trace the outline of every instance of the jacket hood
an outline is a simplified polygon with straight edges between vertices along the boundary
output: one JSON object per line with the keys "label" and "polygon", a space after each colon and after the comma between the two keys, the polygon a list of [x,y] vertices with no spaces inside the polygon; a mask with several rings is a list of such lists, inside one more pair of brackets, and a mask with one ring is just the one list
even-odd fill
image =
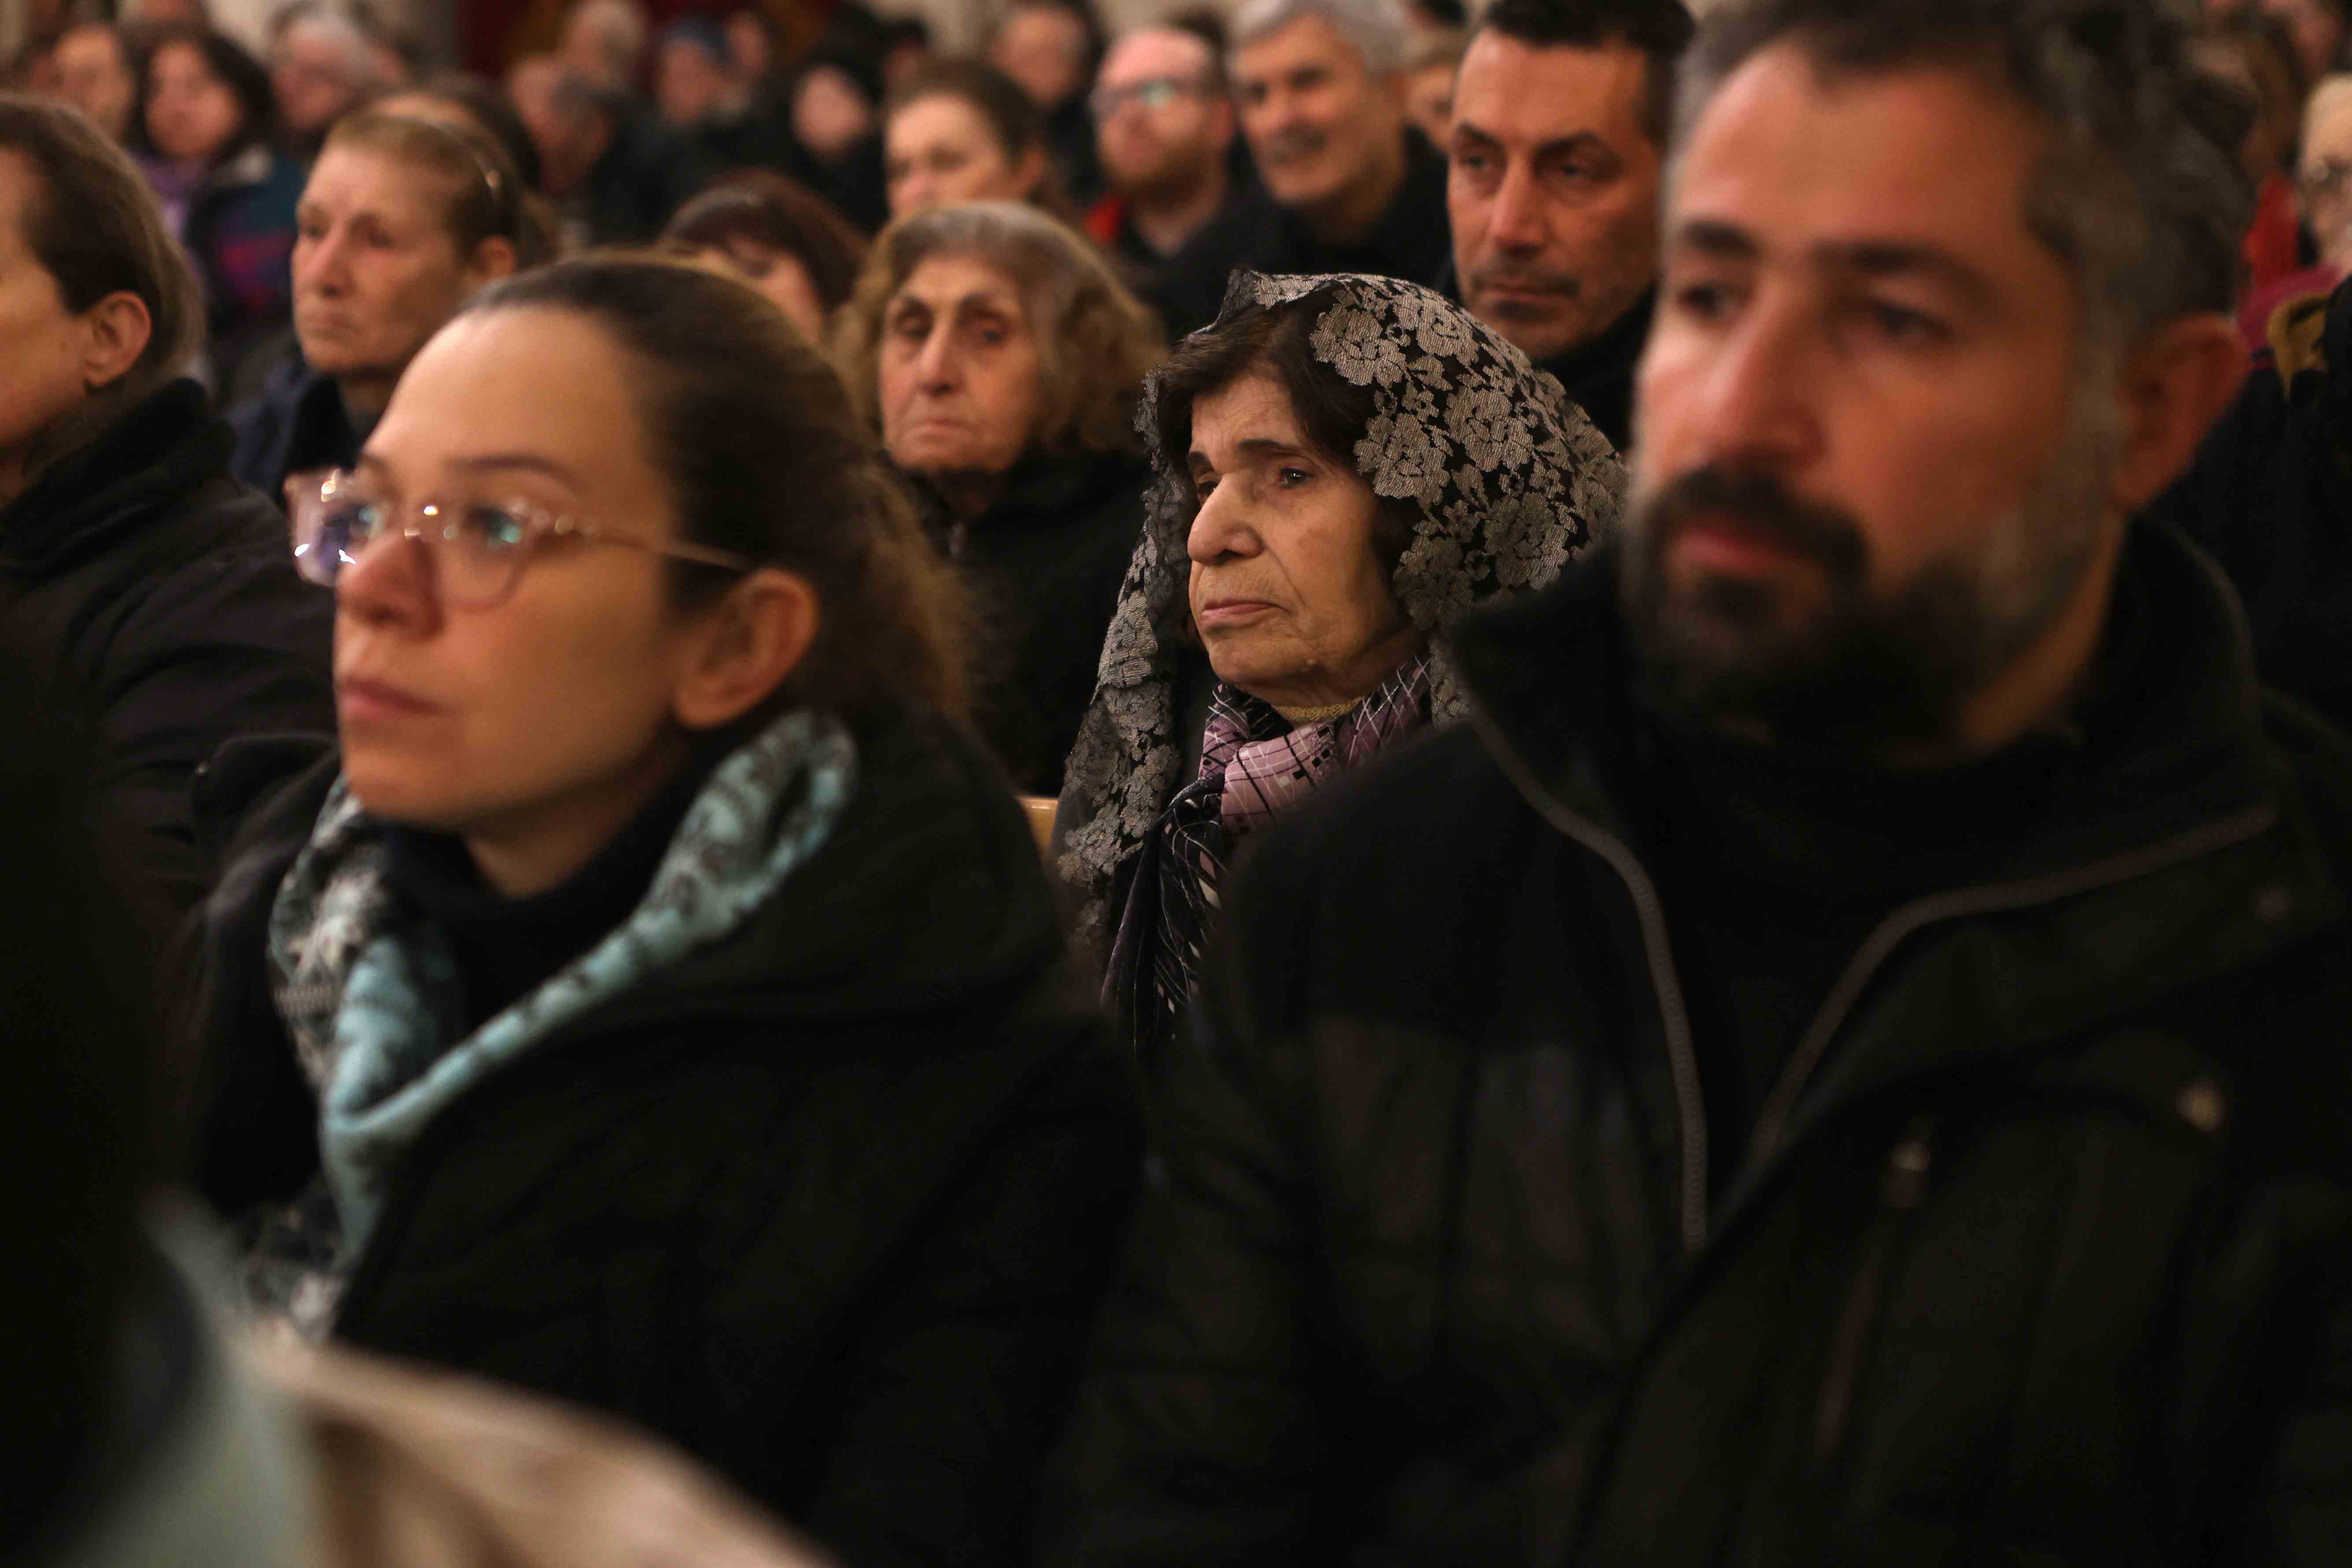
{"label": "jacket hood", "polygon": [[199,485],[225,473],[234,437],[227,425],[211,413],[203,389],[194,380],[179,379],[136,405],[87,444],[48,468],[36,483],[0,513],[0,567],[19,575],[46,576],[100,553],[164,520]]}

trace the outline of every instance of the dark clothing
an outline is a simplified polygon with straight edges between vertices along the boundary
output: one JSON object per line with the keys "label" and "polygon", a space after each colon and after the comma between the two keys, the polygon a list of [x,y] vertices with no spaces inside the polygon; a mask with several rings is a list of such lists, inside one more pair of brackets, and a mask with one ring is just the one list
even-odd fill
{"label": "dark clothing", "polygon": [[1622,454],[1631,450],[1634,372],[1646,343],[1654,311],[1655,290],[1647,293],[1596,339],[1538,366],[1559,379],[1568,393]]}
{"label": "dark clothing", "polygon": [[1213,322],[1219,310],[1232,271],[1245,267],[1278,229],[1281,216],[1245,160],[1238,160],[1227,204],[1171,256],[1160,256],[1137,233],[1119,197],[1107,196],[1088,213],[1087,229],[1096,241],[1132,268],[1143,299],[1158,313],[1171,343]]}
{"label": "dark clothing", "polygon": [[202,283],[207,311],[207,356],[215,387],[232,386],[244,354],[288,326],[291,317],[290,258],[295,237],[296,212],[307,177],[299,163],[256,145],[211,173],[190,198],[180,237]]}
{"label": "dark clothing", "polygon": [[1390,205],[1366,238],[1355,244],[1329,245],[1316,238],[1297,212],[1273,204],[1274,224],[1238,266],[1267,274],[1365,273],[1433,286],[1442,279],[1451,261],[1450,219],[1446,198],[1447,162],[1417,130],[1408,128],[1404,179]]}
{"label": "dark clothing", "polygon": [[1104,189],[1104,176],[1097,152],[1097,129],[1087,90],[1083,88],[1076,96],[1044,114],[1046,143],[1066,195],[1081,210],[1093,203]]}
{"label": "dark clothing", "polygon": [[273,368],[258,396],[227,412],[236,437],[229,464],[231,473],[241,482],[283,506],[285,479],[297,472],[353,467],[375,420],[354,421],[334,377],[310,369],[298,356]]}
{"label": "dark clothing", "polygon": [[2352,725],[2352,281],[2324,299],[2290,308],[2273,331],[2276,355],[2256,364],[2234,405],[2212,430],[2189,472],[2151,509],[2150,517],[2176,523],[2213,553],[2243,599],[2263,679],[2315,706],[2339,724]]}
{"label": "dark clothing", "polygon": [[0,593],[9,597],[8,617],[30,653],[80,689],[105,748],[96,788],[132,832],[139,867],[176,908],[194,904],[210,880],[211,860],[195,838],[189,790],[201,764],[233,736],[275,731],[332,731],[335,721],[331,676],[332,597],[295,574],[282,516],[226,472],[231,437],[194,382],[178,381],[127,414],[81,450],[64,458],[0,514]]}
{"label": "dark clothing", "polygon": [[944,544],[978,601],[981,626],[976,709],[980,729],[1022,793],[1058,796],[1063,770],[1094,689],[1105,636],[1140,532],[1149,468],[1139,458],[1115,453],[1024,458],[1008,477],[1005,494],[976,522],[937,525]]}
{"label": "dark clothing", "polygon": [[[1054,1563],[2333,1563],[2352,1535],[2352,1456],[2340,1413],[2352,1366],[2352,1059],[2340,1047],[2352,993],[2344,888],[2352,845],[2352,758],[2342,737],[2259,692],[2227,593],[2175,534],[2137,529],[2124,566],[2155,627],[2126,686],[2086,712],[2080,750],[2036,809],[1966,814],[1954,884],[1912,899],[1899,858],[1879,893],[1905,900],[1851,948],[1797,1037],[1775,1031],[1776,1085],[1747,1141],[1710,1139],[1712,1080],[1676,963],[1704,896],[1686,875],[1662,885],[1639,849],[1643,806],[1606,782],[1636,763],[1641,727],[1607,554],[1548,592],[1466,626],[1454,647],[1475,695],[1473,726],[1439,732],[1266,837],[1228,903],[1191,1061],[1162,1086],[1160,1166],[1097,1342],[1065,1456],[1070,1484],[1045,1536]],[[1769,899],[1803,906],[1813,868],[1777,858]]]}
{"label": "dark clothing", "polygon": [[673,781],[580,870],[558,887],[527,899],[507,899],[486,886],[460,837],[387,825],[387,879],[394,892],[430,920],[445,938],[458,972],[464,998],[463,1028],[468,1032],[532,991],[625,921],[641,901],[681,821],[723,752],[704,757]]}
{"label": "dark clothing", "polygon": [[591,246],[636,244],[656,239],[673,214],[698,190],[704,174],[688,147],[648,118],[637,117],[616,123],[611,143],[581,188],[556,203],[573,222],[584,227],[584,241]]}
{"label": "dark clothing", "polygon": [[[1136,1179],[1137,1138],[1127,1083],[1070,985],[1051,901],[1027,827],[977,750],[933,721],[880,713],[857,723],[858,788],[827,840],[741,928],[583,1015],[467,1091],[428,1123],[395,1172],[342,1300],[337,1332],[356,1345],[485,1374],[623,1415],[672,1438],[858,1564],[1013,1563],[1034,1481]],[[318,1114],[267,990],[261,934],[283,872],[310,836],[335,764],[332,759],[251,814],[207,912],[202,983],[189,991],[209,1089],[197,1147],[201,1189],[226,1212],[287,1197],[312,1173]]]}

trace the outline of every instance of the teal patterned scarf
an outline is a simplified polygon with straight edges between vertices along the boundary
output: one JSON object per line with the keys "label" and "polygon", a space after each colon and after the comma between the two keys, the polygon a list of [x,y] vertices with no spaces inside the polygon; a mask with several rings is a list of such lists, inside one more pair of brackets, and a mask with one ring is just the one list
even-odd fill
{"label": "teal patterned scarf", "polygon": [[320,1103],[320,1142],[325,1185],[332,1200],[334,1273],[340,1276],[360,1254],[380,1210],[392,1167],[433,1117],[492,1071],[529,1052],[565,1024],[640,984],[648,975],[737,931],[826,839],[856,787],[856,751],[847,730],[833,717],[796,710],[724,759],[691,805],[637,908],[623,924],[540,986],[459,1038],[457,966],[436,931],[400,906],[387,886],[383,830],[338,780],[309,844],[292,865],[273,908],[268,949],[276,1001]]}

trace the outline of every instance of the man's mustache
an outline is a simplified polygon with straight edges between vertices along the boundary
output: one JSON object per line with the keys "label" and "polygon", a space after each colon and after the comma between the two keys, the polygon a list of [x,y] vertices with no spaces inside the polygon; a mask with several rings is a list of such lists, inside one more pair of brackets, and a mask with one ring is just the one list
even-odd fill
{"label": "man's mustache", "polygon": [[1295,128],[1280,132],[1266,139],[1258,154],[1268,162],[1281,163],[1321,152],[1328,140],[1323,132],[1307,128]]}
{"label": "man's mustache", "polygon": [[1637,519],[1637,536],[1653,560],[1659,558],[1675,535],[1701,519],[1727,519],[1770,543],[1817,564],[1832,584],[1859,584],[1866,574],[1869,552],[1864,531],[1852,513],[1835,504],[1800,498],[1769,472],[1745,467],[1708,463],[1682,473],[1643,500]]}

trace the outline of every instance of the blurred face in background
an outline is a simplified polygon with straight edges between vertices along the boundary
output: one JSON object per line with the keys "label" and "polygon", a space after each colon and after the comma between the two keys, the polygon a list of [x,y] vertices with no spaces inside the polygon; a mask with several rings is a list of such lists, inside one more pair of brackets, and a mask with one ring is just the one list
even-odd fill
{"label": "blurred face in background", "polygon": [[272,52],[271,73],[273,89],[287,128],[297,137],[318,137],[359,102],[370,76],[363,40],[333,25],[300,20],[289,27]]}
{"label": "blurred face in background", "polygon": [[1093,97],[1098,154],[1112,188],[1129,193],[1191,190],[1223,165],[1235,130],[1232,106],[1215,84],[1215,58],[1205,40],[1177,29],[1153,29],[1121,39],[1105,57]]}
{"label": "blurred face in background", "polygon": [[2261,9],[2284,17],[2294,36],[2295,47],[2302,58],[2305,79],[2314,81],[2342,66],[2348,27],[2345,9],[2332,0],[2261,0]]}
{"label": "blurred face in background", "polygon": [[1283,205],[1307,208],[1344,203],[1399,163],[1405,122],[1402,78],[1371,75],[1361,52],[1326,19],[1308,15],[1234,50],[1232,76],[1242,124],[1268,191]]}
{"label": "blurred face in background", "polygon": [[125,139],[135,98],[135,80],[121,37],[111,26],[92,24],[73,28],[59,39],[53,57],[58,75],[57,91],[119,142]]}
{"label": "blurred face in background", "polygon": [[1646,57],[1632,47],[1538,47],[1488,30],[1475,37],[1462,62],[1449,140],[1448,202],[1459,286],[1466,307],[1536,361],[1552,360],[1606,331],[1650,289],[1656,276],[1660,156],[1643,124],[1647,79]]}
{"label": "blurred face in background", "polygon": [[1452,121],[1457,61],[1448,60],[1418,67],[1407,74],[1405,91],[1406,112],[1410,121],[1435,147],[1444,147]]}
{"label": "blurred face in background", "polygon": [[718,115],[726,106],[737,84],[726,62],[696,40],[674,37],[663,43],[656,71],[656,100],[663,119],[674,127],[691,127]]}
{"label": "blurred face in background", "polygon": [[824,343],[827,313],[816,286],[806,266],[793,253],[740,235],[693,253],[694,260],[744,281],[779,309],[812,345]]}
{"label": "blurred face in background", "polygon": [[903,105],[891,116],[885,132],[886,176],[890,214],[895,218],[942,205],[990,199],[1026,200],[1035,189],[1045,168],[1043,149],[1033,147],[1016,160],[1007,154],[981,110],[960,97],[936,93]]}
{"label": "blurred face in background", "polygon": [[790,105],[791,128],[795,142],[820,161],[835,160],[873,132],[877,117],[875,105],[863,89],[846,72],[832,65],[816,65],[804,72],[794,86]]}
{"label": "blurred face in background", "polygon": [[915,268],[885,307],[877,374],[884,441],[892,459],[906,471],[953,479],[1002,475],[1012,468],[1031,443],[1042,402],[1043,361],[1036,331],[1018,284],[980,257],[950,255],[929,258]]}
{"label": "blurred face in background", "polygon": [[1074,13],[1057,6],[1023,5],[1014,8],[996,35],[990,48],[990,61],[1019,85],[1040,109],[1051,112],[1084,90],[1088,39],[1085,26]]}
{"label": "blurred face in background", "polygon": [[2352,268],[2352,78],[2338,77],[2314,95],[2305,121],[2299,158],[2298,185],[2305,216],[2325,259],[2341,269]]}
{"label": "blurred face in background", "polygon": [[445,176],[388,153],[362,147],[330,146],[315,164],[299,207],[292,265],[295,325],[305,360],[313,369],[344,379],[347,399],[380,409],[410,359],[476,289],[513,269],[513,247],[501,238],[486,241],[473,256],[463,255],[447,224],[454,195]]}
{"label": "blurred face in background", "polygon": [[157,50],[148,66],[148,97],[145,114],[148,137],[163,158],[178,164],[208,164],[233,142],[245,128],[244,108],[227,84],[213,72],[203,52],[191,43],[173,42]]}

